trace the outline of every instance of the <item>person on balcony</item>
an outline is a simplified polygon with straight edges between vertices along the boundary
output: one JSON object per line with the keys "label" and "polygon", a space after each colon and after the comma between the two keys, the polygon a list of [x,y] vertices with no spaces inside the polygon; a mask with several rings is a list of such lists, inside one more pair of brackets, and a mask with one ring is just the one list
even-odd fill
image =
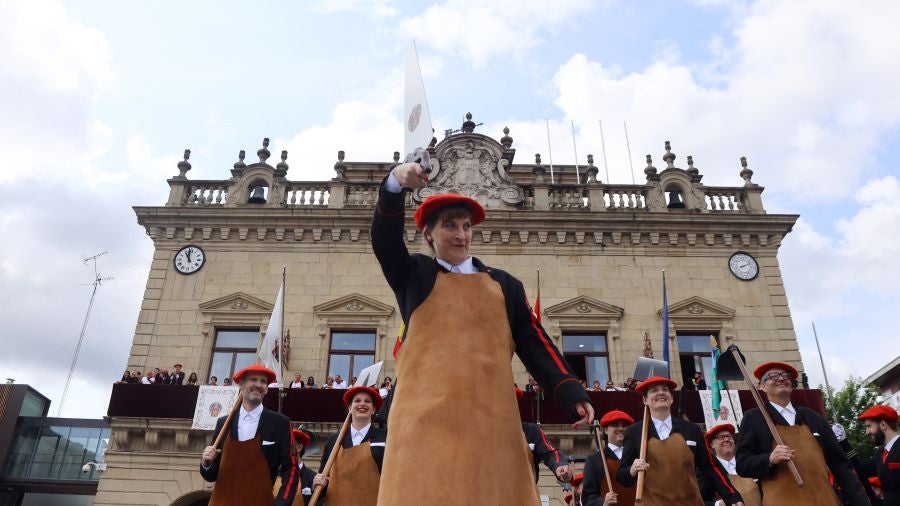
{"label": "person on balcony", "polygon": [[[405,163],[394,167],[381,185],[371,228],[372,247],[390,288],[394,291],[406,332],[396,355],[397,381],[393,391],[388,423],[390,434],[378,505],[439,504],[452,497],[455,504],[486,504],[535,505],[540,503],[534,482],[515,398],[508,393],[513,380],[510,360],[514,351],[543,387],[554,394],[579,427],[593,420],[593,408],[577,377],[535,317],[527,301],[522,283],[510,274],[488,266],[468,254],[474,227],[486,218],[484,208],[471,198],[452,194],[430,196],[414,213],[414,222],[434,256],[408,253],[404,221],[405,190],[425,187],[428,177],[419,163]],[[484,450],[491,449],[490,465],[484,465]]]}
{"label": "person on balcony", "polygon": [[329,477],[322,474],[326,464],[336,444],[339,433],[332,434],[327,440],[323,449],[319,474],[314,477],[313,485],[327,487],[321,497],[327,496],[327,503],[335,505],[374,506],[378,497],[387,431],[372,426],[373,418],[377,410],[381,407],[383,400],[376,390],[361,385],[344,391],[343,400],[350,412],[351,424],[342,440]]}
{"label": "person on balcony", "polygon": [[[635,422],[633,418],[625,412],[618,410],[613,410],[606,413],[600,420],[600,425],[606,435],[607,442],[602,457],[599,450],[587,455],[584,472],[583,501],[586,506],[606,506],[614,504],[621,506],[634,506],[635,489],[622,486],[615,478],[622,455],[626,428]],[[605,472],[601,458],[605,459],[612,481],[613,490],[610,491],[605,478]]]}
{"label": "person on balcony", "polygon": [[[286,416],[263,407],[262,402],[270,383],[276,379],[275,372],[261,365],[251,365],[237,372],[233,377],[241,389],[242,403],[233,416],[227,429],[223,427],[227,416],[220,417],[217,421],[213,437],[214,442],[221,430],[229,430],[221,450],[211,445],[202,450],[200,472],[205,481],[216,483],[209,504],[213,506],[236,506],[259,505],[291,506],[298,486],[296,462],[291,446],[291,434],[290,421]],[[282,485],[273,499],[273,487],[276,476],[280,476]]]}

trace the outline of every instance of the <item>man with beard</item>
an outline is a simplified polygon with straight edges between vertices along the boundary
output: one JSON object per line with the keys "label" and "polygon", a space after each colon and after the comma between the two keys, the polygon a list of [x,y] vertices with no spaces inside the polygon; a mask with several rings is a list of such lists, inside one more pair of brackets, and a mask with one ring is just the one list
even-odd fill
{"label": "man with beard", "polygon": [[697,478],[697,472],[713,486],[728,506],[743,505],[741,496],[717,466],[706,445],[702,433],[695,423],[671,416],[673,392],[678,384],[667,378],[655,376],[642,381],[636,388],[641,395],[650,417],[648,425],[646,459],[639,458],[642,436],[642,423],[632,424],[625,433],[623,454],[617,476],[618,481],[627,487],[634,487],[640,470],[646,473],[642,501],[645,506],[659,506],[701,504],[702,500]]}
{"label": "man with beard", "polygon": [[[262,401],[268,389],[267,385],[275,380],[276,374],[262,365],[251,365],[236,373],[233,378],[240,388],[243,399],[239,410],[235,412],[227,429],[223,427],[226,417],[218,418],[213,438],[214,442],[221,430],[229,430],[221,451],[214,446],[207,446],[202,453],[200,472],[205,481],[216,482],[209,504],[213,506],[236,506],[261,505],[290,506],[294,499],[298,482],[298,471],[291,445],[291,431],[289,419],[285,415],[263,408]],[[276,476],[280,476],[282,485],[273,499],[272,491]]]}
{"label": "man with beard", "polygon": [[[727,473],[730,481],[741,494],[746,506],[761,506],[761,497],[758,487],[753,479],[737,476],[736,463],[735,426],[729,423],[723,423],[713,426],[705,435],[705,440],[721,465]],[[715,506],[722,505],[721,500]]]}
{"label": "man with beard", "polygon": [[[857,476],[852,470],[846,454],[839,445],[832,430],[820,415],[811,409],[792,405],[790,396],[799,373],[791,365],[780,362],[768,362],[757,367],[754,372],[761,388],[767,395],[769,401],[765,407],[784,443],[780,445],[773,445],[773,437],[758,407],[746,412],[741,424],[737,456],[737,475],[758,479],[762,489],[763,505],[815,504],[819,506],[837,506],[841,504],[829,481],[828,471],[833,474],[835,482],[840,485],[852,506],[868,506],[870,503]],[[788,466],[787,461],[794,461],[804,483],[802,488],[798,486]]]}
{"label": "man with beard", "polygon": [[862,462],[860,466],[862,473],[868,477],[878,477],[883,495],[885,506],[900,506],[900,444],[898,444],[898,413],[893,407],[878,405],[864,411],[858,418],[864,422],[866,427],[866,434],[871,437],[875,445],[882,447],[882,451]]}
{"label": "man with beard", "polygon": [[[612,410],[604,415],[599,422],[607,437],[603,456],[597,451],[587,456],[584,473],[583,502],[589,506],[605,506],[615,504],[619,506],[632,506],[634,502],[635,489],[621,486],[615,478],[619,468],[619,463],[622,456],[626,428],[634,422],[633,418],[626,413],[618,410]],[[613,489],[611,494],[605,479],[605,474],[601,458],[605,458],[613,483]]]}

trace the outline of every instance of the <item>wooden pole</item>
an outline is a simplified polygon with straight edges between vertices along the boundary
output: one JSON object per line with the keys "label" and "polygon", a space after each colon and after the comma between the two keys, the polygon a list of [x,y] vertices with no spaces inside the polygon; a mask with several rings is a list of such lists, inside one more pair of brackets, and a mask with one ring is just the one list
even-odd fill
{"label": "wooden pole", "polygon": [[[736,349],[731,349],[734,358],[764,419],[777,445],[785,445],[777,430],[759,393],[751,378],[750,374]],[[804,483],[795,464],[792,460],[788,460],[787,464],[798,486],[803,487]]]}
{"label": "wooden pole", "polygon": [[[649,406],[645,405],[642,423],[642,434],[639,457],[642,460],[646,460],[648,437],[648,428],[650,415]],[[638,503],[642,502],[642,497],[645,479],[645,470],[639,470],[638,475],[635,502]]]}
{"label": "wooden pole", "polygon": [[594,420],[594,427],[595,437],[603,468],[609,492],[613,492],[613,487],[608,465],[605,459],[605,451],[606,445],[602,441],[602,435],[601,437],[602,430],[597,420]]}
{"label": "wooden pole", "polygon": [[[332,468],[337,455],[342,448],[341,444],[348,430],[351,420],[351,412],[348,412],[347,416],[338,435],[338,437],[326,463],[321,473],[327,478],[329,477]],[[316,506],[318,500],[323,490],[323,486],[317,485],[314,488],[309,504],[312,506]]]}
{"label": "wooden pole", "polygon": [[224,423],[222,428],[214,441],[213,446],[218,449],[225,435],[230,432],[230,424],[233,417],[241,405],[243,400],[243,391],[240,391],[237,398]]}

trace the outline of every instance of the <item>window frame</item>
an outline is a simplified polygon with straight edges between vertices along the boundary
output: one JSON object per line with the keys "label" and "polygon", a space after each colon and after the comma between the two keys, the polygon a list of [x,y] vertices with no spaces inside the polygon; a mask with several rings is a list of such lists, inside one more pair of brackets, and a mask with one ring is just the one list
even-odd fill
{"label": "window frame", "polygon": [[[213,342],[210,349],[209,362],[205,382],[208,383],[215,363],[215,353],[231,353],[230,374],[226,377],[230,378],[236,371],[234,370],[235,366],[236,356],[239,353],[245,353],[252,352],[255,356],[258,352],[258,347],[260,340],[260,327],[228,327],[214,328]],[[256,345],[252,348],[222,347],[217,347],[220,331],[256,333]],[[223,381],[225,377],[221,378],[217,377],[217,381]]]}
{"label": "window frame", "polygon": [[[371,356],[374,365],[378,344],[378,328],[334,328],[329,330],[328,353],[326,363],[326,370],[325,377],[331,376],[335,377],[337,376],[332,374],[331,368],[332,356],[349,356],[349,376],[341,374],[344,380],[349,384],[353,376],[355,358],[360,355]],[[370,334],[372,339],[372,346],[370,350],[364,349],[334,349],[334,335],[342,333],[353,334]]]}
{"label": "window frame", "polygon": [[[584,359],[585,378],[579,378],[579,380],[584,380],[589,389],[594,381],[589,377],[587,359],[589,357],[601,357],[606,359],[606,381],[612,379],[612,373],[611,358],[609,342],[609,337],[606,332],[590,331],[581,330],[572,332],[563,331],[561,335],[560,351],[568,362],[570,355]],[[571,352],[566,351],[565,345],[567,337],[598,337],[602,338],[605,351]],[[600,378],[594,378],[601,380],[601,387],[606,388],[606,382]]]}

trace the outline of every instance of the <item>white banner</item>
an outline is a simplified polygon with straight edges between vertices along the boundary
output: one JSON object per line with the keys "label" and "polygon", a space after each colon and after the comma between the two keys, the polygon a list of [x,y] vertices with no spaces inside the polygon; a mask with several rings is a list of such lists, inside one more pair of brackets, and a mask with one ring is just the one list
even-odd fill
{"label": "white banner", "polygon": [[200,386],[195,408],[195,412],[191,429],[206,430],[211,431],[215,429],[217,419],[222,416],[227,416],[235,402],[239,393],[239,388],[235,386]]}
{"label": "white banner", "polygon": [[707,430],[715,425],[725,423],[730,423],[738,429],[743,417],[743,411],[740,402],[738,390],[724,390],[720,391],[721,396],[720,407],[718,413],[718,420],[714,415],[712,407],[712,390],[700,390],[699,393],[704,416],[704,420]]}
{"label": "white banner", "polygon": [[282,283],[277,294],[275,303],[266,331],[265,336],[258,352],[259,359],[262,364],[275,372],[276,376],[276,383],[280,386],[282,385],[281,348],[284,308],[284,283]]}

